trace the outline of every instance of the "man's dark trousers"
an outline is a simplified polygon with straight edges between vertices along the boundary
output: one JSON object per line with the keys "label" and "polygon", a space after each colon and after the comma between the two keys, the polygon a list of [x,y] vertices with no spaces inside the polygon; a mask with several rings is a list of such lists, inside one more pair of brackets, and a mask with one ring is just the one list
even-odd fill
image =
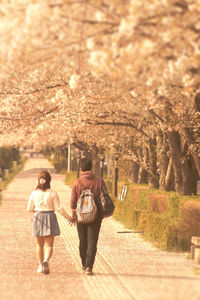
{"label": "man's dark trousers", "polygon": [[87,267],[93,268],[93,266],[96,254],[97,249],[97,245],[99,233],[102,221],[102,217],[98,216],[94,223],[88,224],[77,223],[77,227],[79,239],[79,251],[82,263],[82,266],[86,268]]}

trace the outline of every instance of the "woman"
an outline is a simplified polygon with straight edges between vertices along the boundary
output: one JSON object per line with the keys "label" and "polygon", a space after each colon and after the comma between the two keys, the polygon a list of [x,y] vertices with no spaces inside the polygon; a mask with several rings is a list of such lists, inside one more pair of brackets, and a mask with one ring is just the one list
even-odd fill
{"label": "woman", "polygon": [[67,219],[68,219],[71,224],[71,218],[64,209],[61,204],[58,194],[50,188],[51,177],[48,171],[42,171],[38,176],[38,184],[35,190],[31,194],[29,198],[27,210],[30,212],[34,212],[33,221],[33,235],[36,236],[36,252],[39,263],[39,268],[38,266],[37,272],[42,273],[49,274],[49,262],[51,257],[53,253],[53,249],[54,237],[60,234],[59,226],[56,215],[54,212],[56,210]]}

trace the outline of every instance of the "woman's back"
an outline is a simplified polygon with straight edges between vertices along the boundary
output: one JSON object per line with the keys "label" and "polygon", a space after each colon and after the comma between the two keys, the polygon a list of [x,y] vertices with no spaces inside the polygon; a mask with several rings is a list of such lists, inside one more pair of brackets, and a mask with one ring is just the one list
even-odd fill
{"label": "woman's back", "polygon": [[39,189],[37,189],[32,192],[29,199],[29,204],[31,201],[34,205],[34,210],[37,211],[53,211],[58,208],[56,206],[55,208],[55,204],[56,202],[56,205],[59,200],[57,193],[51,189],[48,189],[44,191]]}

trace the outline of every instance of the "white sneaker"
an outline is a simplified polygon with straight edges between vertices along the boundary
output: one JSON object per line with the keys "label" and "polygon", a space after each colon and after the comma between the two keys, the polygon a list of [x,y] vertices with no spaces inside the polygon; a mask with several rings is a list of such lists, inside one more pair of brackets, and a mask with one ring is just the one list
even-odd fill
{"label": "white sneaker", "polygon": [[43,273],[44,272],[44,268],[43,265],[39,265],[38,269],[37,270],[38,273]]}

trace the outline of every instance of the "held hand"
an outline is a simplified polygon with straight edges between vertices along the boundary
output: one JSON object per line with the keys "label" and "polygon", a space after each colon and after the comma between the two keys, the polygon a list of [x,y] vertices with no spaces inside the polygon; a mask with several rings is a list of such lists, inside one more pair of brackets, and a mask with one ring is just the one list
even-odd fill
{"label": "held hand", "polygon": [[77,216],[72,216],[71,220],[69,220],[69,224],[72,226],[76,224],[77,222]]}
{"label": "held hand", "polygon": [[77,222],[77,218],[76,209],[72,209],[72,216],[70,217],[69,224],[72,226],[76,224]]}
{"label": "held hand", "polygon": [[77,223],[77,219],[76,210],[72,210],[72,218],[71,216],[69,224],[72,226],[76,224]]}

